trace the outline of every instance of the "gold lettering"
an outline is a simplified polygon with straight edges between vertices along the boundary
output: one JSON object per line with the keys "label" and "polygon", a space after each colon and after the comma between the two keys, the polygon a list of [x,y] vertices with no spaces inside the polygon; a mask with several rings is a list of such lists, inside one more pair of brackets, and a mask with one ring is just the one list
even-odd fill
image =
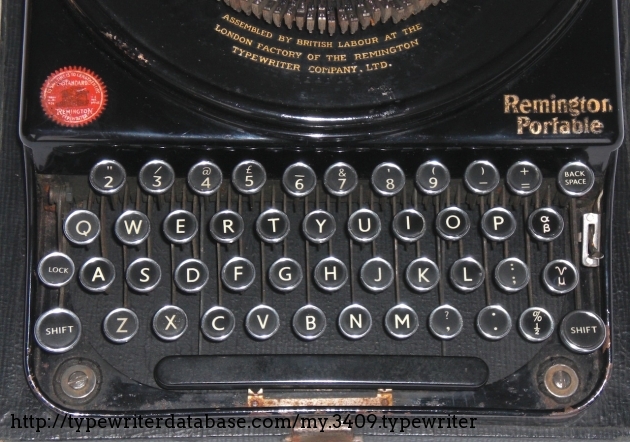
{"label": "gold lettering", "polygon": [[259,55],[238,47],[239,46],[233,46],[232,53],[239,56],[252,61],[269,66],[281,69],[293,71],[300,71],[302,67],[298,64],[290,63]]}
{"label": "gold lettering", "polygon": [[368,59],[381,57],[394,54],[399,52],[408,50],[419,45],[418,39],[411,40],[413,41],[403,43],[383,49],[379,49],[372,51],[360,53],[354,53],[354,60],[364,60]]}

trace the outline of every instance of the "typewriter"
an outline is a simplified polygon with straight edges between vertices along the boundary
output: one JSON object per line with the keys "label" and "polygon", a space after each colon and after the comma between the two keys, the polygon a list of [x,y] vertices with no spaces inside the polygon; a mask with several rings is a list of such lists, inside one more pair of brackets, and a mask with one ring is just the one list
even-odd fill
{"label": "typewriter", "polygon": [[26,13],[20,134],[25,154],[29,219],[25,369],[32,392],[55,411],[86,416],[184,413],[231,414],[356,411],[556,417],[574,415],[598,398],[611,371],[611,205],[617,151],[622,137],[616,2],[612,0],[430,0],[137,0],[28,0]]}

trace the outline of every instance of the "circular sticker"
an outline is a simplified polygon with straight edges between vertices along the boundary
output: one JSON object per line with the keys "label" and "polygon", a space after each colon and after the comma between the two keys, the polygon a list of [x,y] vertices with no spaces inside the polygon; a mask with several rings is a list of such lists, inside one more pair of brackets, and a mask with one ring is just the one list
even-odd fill
{"label": "circular sticker", "polygon": [[81,67],[66,67],[52,73],[43,84],[41,91],[41,104],[47,116],[55,122],[64,126],[75,127],[88,124],[98,118],[105,108],[107,101],[106,87],[100,77],[89,70]]}

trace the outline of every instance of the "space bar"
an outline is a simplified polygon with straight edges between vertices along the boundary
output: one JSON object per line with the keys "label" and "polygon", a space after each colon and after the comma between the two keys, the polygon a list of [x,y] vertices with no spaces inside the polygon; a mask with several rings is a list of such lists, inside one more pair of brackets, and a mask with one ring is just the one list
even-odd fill
{"label": "space bar", "polygon": [[475,357],[402,356],[336,355],[235,355],[229,356],[202,355],[198,356],[171,356],[163,358],[157,365],[154,373],[156,382],[165,389],[217,389],[262,387],[291,388],[342,388],[346,387],[387,388],[422,388],[473,389],[483,386],[488,378],[488,367],[484,361]]}

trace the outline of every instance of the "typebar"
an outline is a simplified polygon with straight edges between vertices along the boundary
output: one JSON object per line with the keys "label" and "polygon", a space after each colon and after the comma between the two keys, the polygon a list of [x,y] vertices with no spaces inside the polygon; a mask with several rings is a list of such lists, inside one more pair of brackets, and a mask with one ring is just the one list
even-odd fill
{"label": "typebar", "polygon": [[488,378],[489,371],[485,362],[479,358],[469,357],[338,355],[242,355],[224,356],[201,355],[197,356],[172,356],[163,358],[157,365],[155,371],[156,382],[165,389],[218,389],[264,387],[285,388],[339,388],[352,387],[385,388],[410,388],[473,389],[483,386]]}

